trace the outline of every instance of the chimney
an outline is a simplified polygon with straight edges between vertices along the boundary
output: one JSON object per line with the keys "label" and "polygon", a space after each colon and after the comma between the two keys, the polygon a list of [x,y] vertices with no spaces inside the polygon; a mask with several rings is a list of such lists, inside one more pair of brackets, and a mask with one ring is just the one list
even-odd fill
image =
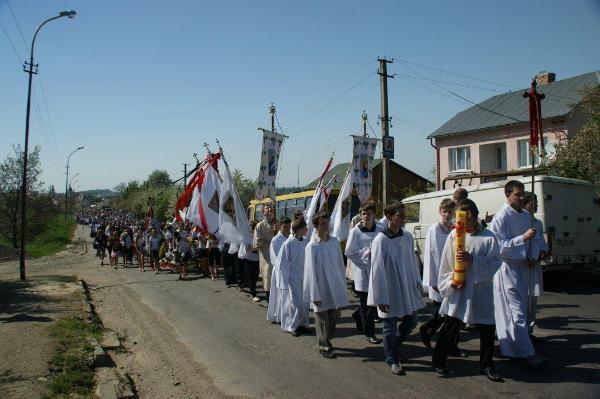
{"label": "chimney", "polygon": [[537,74],[535,79],[538,85],[543,85],[547,84],[552,83],[554,82],[556,78],[556,74],[551,72],[543,71]]}

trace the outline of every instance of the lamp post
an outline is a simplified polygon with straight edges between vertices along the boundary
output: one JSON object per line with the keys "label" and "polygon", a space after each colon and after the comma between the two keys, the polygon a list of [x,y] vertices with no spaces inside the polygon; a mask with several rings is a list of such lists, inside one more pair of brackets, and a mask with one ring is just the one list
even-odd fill
{"label": "lamp post", "polygon": [[68,157],[66,165],[66,175],[65,186],[64,217],[64,233],[66,237],[67,231],[67,220],[68,206],[68,202],[69,172],[69,164],[71,156],[76,152],[80,150],[84,149],[84,146],[80,146],[71,152]]}
{"label": "lamp post", "polygon": [[62,11],[56,16],[43,21],[36,30],[32,40],[29,63],[25,62],[24,71],[29,74],[28,85],[28,92],[26,116],[25,141],[23,159],[23,171],[21,193],[21,224],[20,247],[20,280],[24,281],[26,279],[25,268],[25,246],[26,238],[25,227],[27,184],[27,172],[28,152],[29,130],[30,115],[31,101],[32,76],[37,73],[37,66],[34,62],[34,46],[37,35],[42,27],[47,23],[53,20],[64,17],[73,18],[77,15],[75,11],[69,10],[67,11]]}

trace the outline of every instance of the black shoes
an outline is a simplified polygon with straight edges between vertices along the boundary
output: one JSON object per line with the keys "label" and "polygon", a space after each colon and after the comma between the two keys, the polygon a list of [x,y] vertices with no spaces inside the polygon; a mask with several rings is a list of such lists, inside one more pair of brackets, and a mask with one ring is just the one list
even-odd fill
{"label": "black shoes", "polygon": [[495,382],[504,382],[500,375],[495,372],[490,366],[480,370],[481,375],[485,375],[488,380]]}
{"label": "black shoes", "polygon": [[442,377],[449,377],[452,373],[450,370],[445,367],[434,367],[433,369],[435,373]]}
{"label": "black shoes", "polygon": [[319,352],[321,355],[322,356],[327,359],[335,359],[336,357],[336,355],[331,351],[326,350],[322,349],[320,349]]}
{"label": "black shoes", "polygon": [[294,337],[299,337],[301,334],[301,332],[299,328],[291,332],[291,335]]}
{"label": "black shoes", "polygon": [[383,341],[382,340],[374,336],[368,336],[367,335],[366,340],[372,344],[379,344]]}

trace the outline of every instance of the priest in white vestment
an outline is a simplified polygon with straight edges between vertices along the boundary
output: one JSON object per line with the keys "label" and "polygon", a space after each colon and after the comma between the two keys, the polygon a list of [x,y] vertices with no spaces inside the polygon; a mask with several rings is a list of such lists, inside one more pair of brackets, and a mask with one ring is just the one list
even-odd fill
{"label": "priest in white vestment", "polygon": [[273,266],[269,299],[267,311],[267,320],[277,323],[281,322],[280,307],[280,299],[278,293],[279,288],[277,284],[276,277],[278,273],[278,267],[276,260],[282,245],[288,238],[290,236],[291,222],[290,218],[283,216],[285,217],[280,218],[279,231],[272,240],[270,246],[270,259]]}
{"label": "priest in white vestment", "polygon": [[400,344],[405,340],[417,323],[417,310],[425,306],[421,296],[422,292],[421,280],[414,251],[412,235],[401,228],[405,222],[405,205],[398,201],[394,201],[383,209],[387,220],[386,229],[378,234],[371,244],[371,269],[367,304],[371,306],[377,306],[379,316],[383,321],[383,335],[385,358],[393,374],[400,375],[405,374],[399,361],[398,353]]}
{"label": "priest in white vestment", "polygon": [[[444,316],[444,323],[439,331],[432,359],[434,370],[440,375],[447,375],[451,373],[446,367],[447,358],[457,341],[462,323],[477,325],[480,335],[480,372],[493,382],[501,381],[500,376],[495,373],[493,360],[495,332],[493,279],[501,264],[499,248],[495,235],[480,224],[478,220],[478,209],[473,201],[465,199],[458,205],[458,209],[467,212],[465,250],[455,254],[456,229],[450,234],[444,245],[437,282],[439,293],[443,299],[439,313]],[[464,281],[460,282],[454,279],[455,259],[465,263]]]}
{"label": "priest in white vestment", "polygon": [[303,291],[304,300],[312,303],[315,317],[315,326],[319,349],[319,353],[324,357],[330,359],[336,357],[332,350],[331,338],[333,338],[337,321],[340,315],[340,309],[349,306],[346,290],[345,271],[344,262],[339,242],[336,238],[329,235],[329,213],[321,211],[314,215],[312,221],[315,231],[305,250],[305,257]]}
{"label": "priest in white vestment", "polygon": [[292,224],[292,233],[282,246],[276,261],[276,269],[278,273],[274,282],[278,285],[281,317],[281,326],[282,330],[289,332],[295,337],[299,336],[308,329],[309,321],[309,303],[304,300],[303,291],[304,270],[306,241],[305,237],[307,232],[306,223],[303,219],[295,220]]}
{"label": "priest in white vestment", "polygon": [[494,279],[494,299],[496,328],[502,354],[507,357],[521,359],[531,366],[536,368],[546,360],[536,356],[529,334],[527,317],[529,296],[531,289],[533,264],[538,260],[540,250],[535,244],[536,231],[531,226],[531,215],[523,209],[524,185],[520,181],[512,180],[505,185],[506,204],[494,216],[491,227],[498,240],[502,264]]}

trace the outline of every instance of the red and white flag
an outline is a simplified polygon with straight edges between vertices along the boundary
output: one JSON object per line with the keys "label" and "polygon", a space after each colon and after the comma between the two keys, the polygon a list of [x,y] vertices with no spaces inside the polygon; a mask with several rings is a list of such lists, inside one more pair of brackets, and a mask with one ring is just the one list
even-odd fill
{"label": "red and white flag", "polygon": [[333,160],[333,155],[328,161],[324,170],[321,175],[316,187],[309,206],[304,212],[304,218],[307,224],[308,232],[307,237],[309,237],[313,227],[312,218],[317,211],[321,209],[320,202],[320,198],[323,193],[323,180],[326,174],[331,167]]}
{"label": "red and white flag", "polygon": [[220,153],[208,155],[206,162],[201,167],[197,183],[192,191],[192,195],[186,215],[185,220],[200,228],[204,232],[211,234],[215,234],[218,230],[219,224],[219,195],[221,183],[221,179],[217,170],[217,162],[220,157]]}

